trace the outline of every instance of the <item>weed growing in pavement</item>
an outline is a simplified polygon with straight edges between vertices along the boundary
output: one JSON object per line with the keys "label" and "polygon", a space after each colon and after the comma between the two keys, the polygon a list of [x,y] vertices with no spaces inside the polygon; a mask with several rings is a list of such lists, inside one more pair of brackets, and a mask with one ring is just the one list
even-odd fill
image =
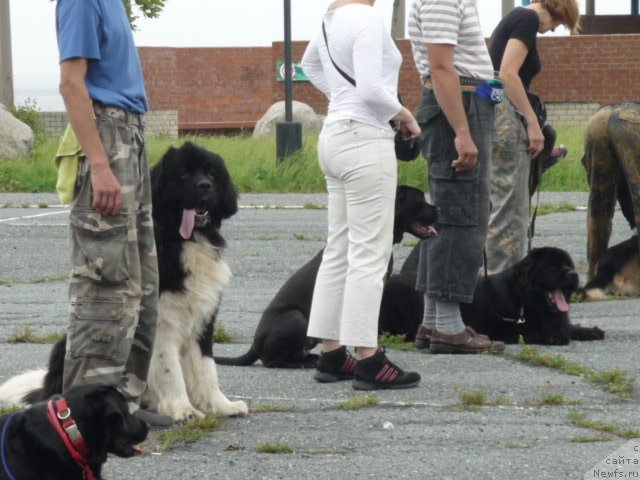
{"label": "weed growing in pavement", "polygon": [[572,411],[568,413],[569,419],[573,425],[583,428],[586,428],[598,431],[602,434],[611,434],[625,439],[640,438],[640,432],[635,429],[624,427],[614,424],[608,424],[600,421],[587,419],[586,414],[576,411]]}
{"label": "weed growing in pavement", "polygon": [[360,395],[354,397],[349,400],[339,403],[338,407],[345,410],[356,410],[369,407],[375,406],[379,404],[379,401],[376,395]]}
{"label": "weed growing in pavement", "polygon": [[10,335],[6,342],[13,344],[25,343],[36,344],[52,344],[57,342],[63,338],[65,334],[61,332],[55,332],[44,336],[36,335],[33,328],[29,326],[26,326]]}

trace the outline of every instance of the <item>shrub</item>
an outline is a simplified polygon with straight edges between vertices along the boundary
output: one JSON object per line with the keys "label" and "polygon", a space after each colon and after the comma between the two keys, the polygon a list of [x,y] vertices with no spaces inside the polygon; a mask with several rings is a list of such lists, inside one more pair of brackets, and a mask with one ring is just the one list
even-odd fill
{"label": "shrub", "polygon": [[39,116],[40,110],[37,104],[36,100],[27,97],[22,105],[15,106],[10,108],[10,112],[19,120],[28,125],[32,130],[34,135],[35,143],[38,144],[42,143],[46,138],[46,133]]}

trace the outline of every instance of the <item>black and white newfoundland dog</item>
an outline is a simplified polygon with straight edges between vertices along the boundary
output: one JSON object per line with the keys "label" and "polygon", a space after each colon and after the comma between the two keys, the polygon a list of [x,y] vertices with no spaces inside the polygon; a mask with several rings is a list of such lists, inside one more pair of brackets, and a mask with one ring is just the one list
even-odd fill
{"label": "black and white newfoundland dog", "polygon": [[142,453],[137,445],[146,439],[149,429],[144,422],[129,413],[125,399],[114,387],[83,385],[70,388],[64,396],[57,396],[46,402],[40,402],[23,411],[1,416],[0,421],[2,466],[0,470],[0,480],[26,480],[49,479],[79,480],[88,479],[102,480],[101,471],[109,453],[124,458]]}
{"label": "black and white newfoundland dog", "polygon": [[[157,332],[151,361],[147,389],[142,398],[143,406],[169,416],[179,422],[202,417],[207,413],[223,416],[244,415],[249,412],[244,401],[229,401],[220,389],[212,349],[214,325],[223,289],[231,279],[231,272],[222,255],[226,243],[220,232],[222,221],[237,213],[237,194],[222,157],[187,141],[181,148],[170,148],[151,172],[153,214],[160,280]],[[11,379],[0,387],[0,402],[22,405],[45,399],[60,392],[65,343],[64,339],[52,349],[48,371],[42,370],[32,371]]]}

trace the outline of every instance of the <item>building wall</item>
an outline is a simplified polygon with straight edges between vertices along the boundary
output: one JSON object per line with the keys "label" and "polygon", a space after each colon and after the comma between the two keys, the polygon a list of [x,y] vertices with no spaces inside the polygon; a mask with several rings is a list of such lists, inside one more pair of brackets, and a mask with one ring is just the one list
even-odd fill
{"label": "building wall", "polygon": [[[284,58],[283,42],[274,42],[271,47],[239,48],[180,48],[144,47],[139,49],[146,80],[151,110],[177,110],[180,131],[251,128],[274,102],[284,99],[284,83],[276,81],[276,60]],[[585,121],[596,108],[621,100],[640,98],[640,34],[623,35],[586,35],[562,37],[539,37],[539,48],[544,67],[542,72],[535,80],[531,88],[549,104],[557,104],[550,119],[568,109],[574,116],[583,111]],[[419,77],[413,63],[409,40],[399,40],[398,45],[404,57],[400,78],[399,89],[408,108],[415,110],[420,99],[421,87]],[[327,99],[308,82],[293,82],[293,98],[310,105],[319,113],[326,113]],[[300,61],[307,42],[292,42],[292,56],[294,61]]]}

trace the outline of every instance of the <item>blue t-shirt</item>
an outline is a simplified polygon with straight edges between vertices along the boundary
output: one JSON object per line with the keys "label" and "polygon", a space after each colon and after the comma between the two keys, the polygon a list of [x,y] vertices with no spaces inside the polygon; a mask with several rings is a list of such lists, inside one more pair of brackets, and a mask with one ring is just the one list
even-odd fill
{"label": "blue t-shirt", "polygon": [[84,58],[88,60],[88,67],[85,83],[91,98],[106,105],[118,107],[138,113],[145,113],[148,109],[142,71],[131,28],[126,15],[122,0],[57,0],[56,13],[56,25],[60,62],[75,58]]}

